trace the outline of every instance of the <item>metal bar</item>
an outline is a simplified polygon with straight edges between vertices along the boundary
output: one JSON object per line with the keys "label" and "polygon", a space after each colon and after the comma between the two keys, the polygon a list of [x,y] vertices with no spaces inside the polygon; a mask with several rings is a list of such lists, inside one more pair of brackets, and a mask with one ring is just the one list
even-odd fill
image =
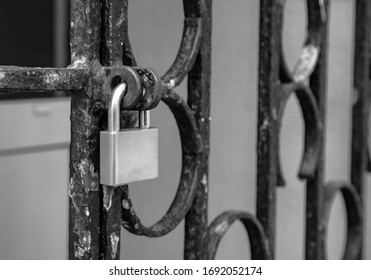
{"label": "metal bar", "polygon": [[218,246],[221,240],[230,228],[236,221],[240,221],[244,226],[247,233],[249,237],[251,252],[251,258],[256,260],[257,259],[270,259],[270,252],[268,240],[265,237],[264,231],[260,223],[255,216],[245,212],[239,211],[226,211],[221,214],[215,218],[215,220],[211,223],[206,232],[203,244],[203,252],[202,259],[214,259],[217,251]]}
{"label": "metal bar", "polygon": [[70,198],[69,217],[69,259],[99,259],[100,234],[100,213],[101,201],[98,170],[99,166],[98,156],[98,138],[100,129],[98,117],[92,113],[94,107],[94,103],[87,94],[74,94],[71,100],[71,134],[70,157],[70,175],[69,194]]}
{"label": "metal bar", "polygon": [[123,44],[123,48],[122,50],[123,54],[122,61],[124,65],[136,66],[137,64],[134,56],[129,38],[128,25],[128,1],[126,0],[122,0],[124,6],[122,18],[123,19],[122,30],[123,38],[122,36]]}
{"label": "metal bar", "polygon": [[[100,126],[100,116],[95,98],[103,94],[90,83],[84,90],[71,95],[71,134],[70,157],[70,175],[69,194],[70,198],[69,217],[69,259],[98,259],[100,255],[100,227],[101,191],[99,187],[99,149],[98,145]],[[101,0],[71,0],[71,26],[70,35],[72,68],[89,68],[99,59]]]}
{"label": "metal bar", "polygon": [[[102,36],[100,52],[100,61],[103,66],[118,66],[123,64],[131,66],[136,65],[128,37],[128,0],[102,0]],[[122,222],[121,217],[123,210],[122,204],[124,197],[124,189],[128,186],[120,186],[116,187],[106,186],[101,186],[103,189],[103,202],[101,210],[101,238],[100,259],[120,259],[121,243],[121,228]],[[120,113],[122,121],[120,122],[122,127],[133,127],[137,119],[137,112],[124,111]]]}
{"label": "metal bar", "polygon": [[[339,193],[342,195],[344,201],[347,217],[347,237],[346,242],[344,248],[343,259],[350,260],[357,259],[362,250],[362,238],[363,240],[362,225],[363,215],[361,199],[357,192],[353,186],[346,182],[338,181],[331,181],[325,185],[323,189],[324,196],[323,217],[325,228],[329,221],[331,207],[336,194]],[[326,249],[324,248],[324,249],[326,253]]]}
{"label": "metal bar", "polygon": [[89,62],[90,63],[94,60],[99,58],[99,54],[101,38],[101,0],[71,0],[70,11],[70,34],[71,62],[75,67],[79,67]]}
{"label": "metal bar", "polygon": [[99,259],[110,260],[120,260],[121,242],[121,220],[122,191],[121,187],[104,186],[104,185],[100,187],[103,188],[103,195],[100,199],[103,201],[101,211],[100,239],[100,254]]}
{"label": "metal bar", "polygon": [[204,26],[201,46],[194,65],[188,76],[188,103],[194,114],[204,145],[201,157],[201,165],[199,176],[200,179],[198,185],[195,198],[191,208],[187,214],[185,220],[185,236],[184,259],[201,259],[201,249],[202,237],[207,227],[208,188],[208,171],[209,149],[210,101],[211,56],[211,37],[212,15],[212,0],[198,1],[188,1],[184,0],[185,17],[203,17]]}
{"label": "metal bar", "polygon": [[282,24],[282,13],[283,5],[282,1],[272,0],[262,0],[260,8],[259,70],[258,98],[257,155],[257,200],[256,209],[257,217],[262,225],[269,242],[272,259],[275,255],[275,234],[276,212],[277,161],[278,137],[277,115],[279,86],[280,48],[280,35]]}
{"label": "metal bar", "polygon": [[[127,13],[128,1],[116,0],[102,0],[102,38],[100,52],[100,61],[103,66],[109,66],[122,65],[123,55],[123,48],[127,31],[127,26],[128,22],[127,17]],[[126,43],[130,41],[127,40]]]}
{"label": "metal bar", "polygon": [[83,69],[61,68],[62,69],[54,68],[30,68],[11,66],[0,66],[0,95],[7,94],[10,92],[52,92],[56,90],[65,91],[77,91],[82,89],[87,86],[89,79],[88,71]]}
{"label": "metal bar", "polygon": [[[364,190],[366,186],[367,159],[368,153],[367,143],[368,137],[368,119],[370,99],[370,83],[369,79],[370,75],[369,69],[370,65],[370,23],[371,3],[367,0],[356,0],[355,32],[354,67],[354,80],[352,124],[351,164],[351,182],[360,197],[361,209],[363,209],[364,197]],[[357,258],[363,259],[363,253],[361,249]],[[362,232],[364,228],[362,219]],[[363,237],[361,243],[361,248],[363,244]]]}
{"label": "metal bar", "polygon": [[[325,0],[324,4],[326,15],[325,23],[319,34],[320,42],[320,51],[317,64],[310,78],[310,87],[316,99],[319,111],[320,118],[322,122],[323,128],[318,137],[320,138],[320,144],[319,159],[314,177],[307,180],[306,213],[306,236],[305,255],[306,259],[325,259],[325,228],[323,215],[324,199],[324,163],[325,159],[324,155],[325,135],[325,109],[327,72],[327,58],[328,34],[327,30],[329,21],[329,1]],[[316,9],[312,5],[308,5],[308,9]]]}

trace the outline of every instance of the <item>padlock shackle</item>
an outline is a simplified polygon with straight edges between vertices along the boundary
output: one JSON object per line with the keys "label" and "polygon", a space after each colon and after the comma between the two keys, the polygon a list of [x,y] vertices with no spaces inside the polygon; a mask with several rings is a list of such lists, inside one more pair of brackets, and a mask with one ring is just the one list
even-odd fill
{"label": "padlock shackle", "polygon": [[127,90],[127,85],[124,81],[124,83],[121,83],[114,88],[111,95],[108,107],[108,126],[107,131],[112,132],[116,132],[120,130],[120,113],[121,101]]}
{"label": "padlock shackle", "polygon": [[139,111],[139,127],[142,128],[146,128],[146,129],[150,128],[150,111],[148,110],[142,110],[144,111]]}

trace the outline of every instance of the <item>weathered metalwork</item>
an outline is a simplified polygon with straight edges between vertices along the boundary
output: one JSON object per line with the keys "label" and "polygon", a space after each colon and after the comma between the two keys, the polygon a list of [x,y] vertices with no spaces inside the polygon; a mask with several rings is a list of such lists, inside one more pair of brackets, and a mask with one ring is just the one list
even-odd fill
{"label": "weathered metalwork", "polygon": [[306,238],[305,255],[306,259],[326,259],[325,242],[329,214],[332,201],[336,192],[340,191],[345,201],[348,223],[347,239],[343,259],[356,259],[362,257],[362,225],[363,221],[362,192],[366,167],[366,155],[368,98],[366,93],[369,62],[368,54],[369,42],[369,16],[367,16],[369,1],[357,1],[356,22],[355,79],[355,92],[361,91],[354,106],[353,117],[352,165],[351,184],[340,182],[324,183],[324,143],[326,83],[326,75],[328,28],[330,5],[329,0],[307,0],[308,17],[307,36],[301,55],[293,71],[288,69],[282,50],[281,39],[284,1],[261,1],[260,52],[260,63],[258,121],[258,166],[257,217],[261,222],[268,237],[272,254],[274,254],[275,234],[275,200],[276,186],[281,186],[285,184],[280,166],[278,150],[279,130],[285,105],[291,93],[296,93],[303,115],[305,127],[305,138],[303,159],[298,177],[307,181],[306,204]]}
{"label": "weathered metalwork", "polygon": [[[324,183],[324,144],[328,25],[330,12],[330,0],[307,0],[308,21],[307,36],[299,59],[292,72],[287,66],[282,47],[283,12],[285,0],[261,0],[260,17],[257,147],[257,202],[256,215],[240,211],[225,211],[208,225],[207,216],[209,180],[208,176],[210,99],[212,0],[183,0],[184,12],[184,31],[178,54],[169,70],[160,79],[151,68],[137,67],[128,36],[128,0],[71,0],[70,42],[71,46],[71,65],[64,69],[50,68],[27,68],[12,66],[0,66],[0,84],[1,94],[11,94],[15,92],[51,92],[56,90],[67,91],[71,96],[71,112],[69,250],[69,259],[120,259],[121,226],[133,234],[159,238],[171,231],[185,218],[185,236],[184,259],[214,259],[220,240],[236,220],[242,222],[248,234],[251,246],[251,256],[255,259],[270,259],[275,257],[276,192],[285,182],[279,158],[279,132],[286,104],[293,92],[297,98],[303,115],[305,130],[304,151],[298,177],[307,183],[305,259],[326,259],[325,238],[331,206],[335,193],[340,192],[344,199],[347,213],[348,227],[344,259],[362,259],[365,174],[371,166],[367,148],[369,97],[370,24],[371,0],[356,0],[356,22],[351,182],[336,182]],[[111,187],[99,184],[99,132],[107,127],[106,115],[110,92],[115,86],[123,81],[128,69],[138,78],[128,82],[129,92],[123,97],[121,123],[122,127],[133,127],[137,120],[136,110],[154,109],[161,99],[170,109],[178,125],[182,148],[182,169],[177,193],[166,214],[157,222],[150,226],[144,226],[135,212],[128,186]],[[184,100],[174,90],[188,74],[188,99]],[[145,94],[135,88],[138,82],[144,89]]]}

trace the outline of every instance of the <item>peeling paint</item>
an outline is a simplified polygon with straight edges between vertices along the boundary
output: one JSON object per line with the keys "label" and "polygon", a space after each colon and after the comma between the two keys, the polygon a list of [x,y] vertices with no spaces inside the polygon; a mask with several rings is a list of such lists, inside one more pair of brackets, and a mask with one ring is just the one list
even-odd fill
{"label": "peeling paint", "polygon": [[206,186],[208,182],[206,174],[204,174],[202,179],[201,182],[204,186]]}
{"label": "peeling paint", "polygon": [[171,79],[169,82],[164,84],[165,87],[169,90],[173,90],[175,88],[176,84],[175,79]]}
{"label": "peeling paint", "polygon": [[72,64],[67,67],[67,68],[76,69],[83,68],[83,65],[85,65],[87,61],[87,58],[85,56],[81,56],[81,57],[78,58],[80,59],[75,60]]}
{"label": "peeling paint", "polygon": [[91,191],[99,191],[98,174],[94,169],[94,165],[90,160],[86,159],[82,159],[80,162],[75,165],[74,164],[74,168],[77,172],[77,178],[79,178],[84,189],[86,194],[87,194]]}
{"label": "peeling paint", "polygon": [[79,212],[79,208],[76,201],[76,196],[74,182],[73,178],[71,178],[70,181],[68,189],[69,191],[69,195],[71,199],[76,212]]}
{"label": "peeling paint", "polygon": [[265,119],[261,127],[260,126],[260,130],[264,130],[267,129],[267,128],[269,124],[268,120],[266,119]]}
{"label": "peeling paint", "polygon": [[85,175],[85,171],[84,169],[87,163],[87,161],[88,160],[84,159],[77,165],[77,167],[80,172],[80,177],[83,178],[86,174]]}
{"label": "peeling paint", "polygon": [[85,255],[85,251],[79,246],[75,243],[74,250],[74,254],[76,258],[81,258]]}
{"label": "peeling paint", "polygon": [[115,232],[112,232],[110,236],[112,250],[111,253],[111,257],[112,259],[116,259],[118,250],[119,240],[119,236],[117,236]]}
{"label": "peeling paint", "polygon": [[107,212],[108,212],[112,204],[112,199],[115,187],[111,186],[109,186],[103,185],[103,205]]}
{"label": "peeling paint", "polygon": [[90,251],[91,239],[91,235],[90,231],[82,231],[81,233],[80,231],[79,242],[79,243],[74,242],[74,249],[75,247],[74,254],[75,252],[75,257],[80,258],[85,256],[85,253],[87,253]]}
{"label": "peeling paint", "polygon": [[72,199],[73,197],[74,183],[74,182],[73,178],[70,178],[69,189],[69,195]]}
{"label": "peeling paint", "polygon": [[87,207],[85,207],[84,210],[85,215],[88,216],[90,215],[89,208]]}
{"label": "peeling paint", "polygon": [[121,14],[118,21],[116,25],[119,26],[121,26],[124,22],[126,18],[125,17],[125,13],[121,13]]}
{"label": "peeling paint", "polygon": [[223,221],[222,223],[215,227],[215,233],[221,235],[223,235],[226,231],[228,229],[229,225],[228,221]]}
{"label": "peeling paint", "polygon": [[98,171],[97,173],[94,169],[94,165],[93,164],[89,164],[89,168],[90,174],[92,178],[98,178]]}
{"label": "peeling paint", "polygon": [[59,75],[56,73],[49,73],[51,74],[46,74],[44,77],[44,83],[47,84],[52,84],[59,80]]}
{"label": "peeling paint", "polygon": [[317,46],[311,45],[306,45],[303,49],[301,53],[300,57],[295,67],[293,75],[295,81],[297,82],[301,82],[307,80],[314,69],[318,59],[319,55],[319,49]]}
{"label": "peeling paint", "polygon": [[130,206],[128,201],[125,199],[123,199],[122,202],[122,207],[127,210],[129,210]]}

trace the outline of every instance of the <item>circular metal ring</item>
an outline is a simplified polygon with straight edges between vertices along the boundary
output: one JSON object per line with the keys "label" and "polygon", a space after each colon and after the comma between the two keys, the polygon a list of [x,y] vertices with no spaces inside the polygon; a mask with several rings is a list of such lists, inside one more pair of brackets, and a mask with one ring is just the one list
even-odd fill
{"label": "circular metal ring", "polygon": [[118,67],[104,67],[106,77],[104,87],[108,89],[104,92],[111,92],[114,87],[121,83],[125,82],[127,85],[127,89],[126,93],[122,99],[121,108],[129,109],[133,108],[139,101],[141,99],[143,90],[141,78],[140,76],[134,68],[125,66]]}
{"label": "circular metal ring", "polygon": [[[285,107],[289,99],[293,92],[298,100],[303,117],[305,129],[304,144],[304,150],[298,176],[301,179],[308,179],[313,178],[316,170],[320,155],[321,145],[320,140],[320,136],[323,129],[323,125],[320,116],[319,110],[313,93],[309,87],[302,83],[292,83],[281,85],[279,93],[280,97],[277,99],[279,100],[277,116],[278,124],[278,129],[280,129],[281,124]],[[285,183],[280,161],[279,150],[277,149],[278,166],[277,171],[277,181],[279,186],[284,186]],[[280,141],[280,137],[278,137],[278,141]]]}
{"label": "circular metal ring", "polygon": [[[325,231],[326,232],[328,228],[329,216],[332,204],[336,194],[339,190],[341,194],[345,203],[348,224],[347,227],[347,236],[343,259],[357,259],[358,255],[361,251],[362,233],[362,203],[360,198],[354,187],[344,182],[329,182],[325,187],[325,195],[323,219],[323,223]],[[325,253],[326,255],[326,248]]]}
{"label": "circular metal ring", "polygon": [[207,6],[205,0],[183,0],[184,6],[184,13],[185,17],[182,37],[179,49],[175,59],[172,65],[162,77],[162,81],[169,89],[173,89],[180,84],[191,69],[196,59],[203,36],[204,28],[204,23],[207,19]]}
{"label": "circular metal ring", "polygon": [[251,252],[251,259],[271,259],[271,255],[268,240],[260,223],[254,216],[249,213],[240,211],[227,211],[218,216],[210,225],[203,239],[202,246],[202,259],[206,259],[209,260],[214,259],[220,242],[223,237],[234,223],[234,222],[239,221],[243,224],[249,237]]}
{"label": "circular metal ring", "polygon": [[183,99],[172,91],[168,91],[168,94],[164,95],[162,99],[169,107],[174,115],[178,125],[181,138],[182,150],[182,169],[180,181],[175,198],[168,211],[160,221],[149,227],[144,226],[135,212],[130,196],[128,186],[125,186],[123,191],[122,212],[122,224],[125,229],[137,235],[143,235],[151,237],[159,237],[168,233],[176,227],[182,220],[190,208],[198,186],[200,169],[202,163],[201,159],[202,145],[201,138],[193,114],[191,110]]}

